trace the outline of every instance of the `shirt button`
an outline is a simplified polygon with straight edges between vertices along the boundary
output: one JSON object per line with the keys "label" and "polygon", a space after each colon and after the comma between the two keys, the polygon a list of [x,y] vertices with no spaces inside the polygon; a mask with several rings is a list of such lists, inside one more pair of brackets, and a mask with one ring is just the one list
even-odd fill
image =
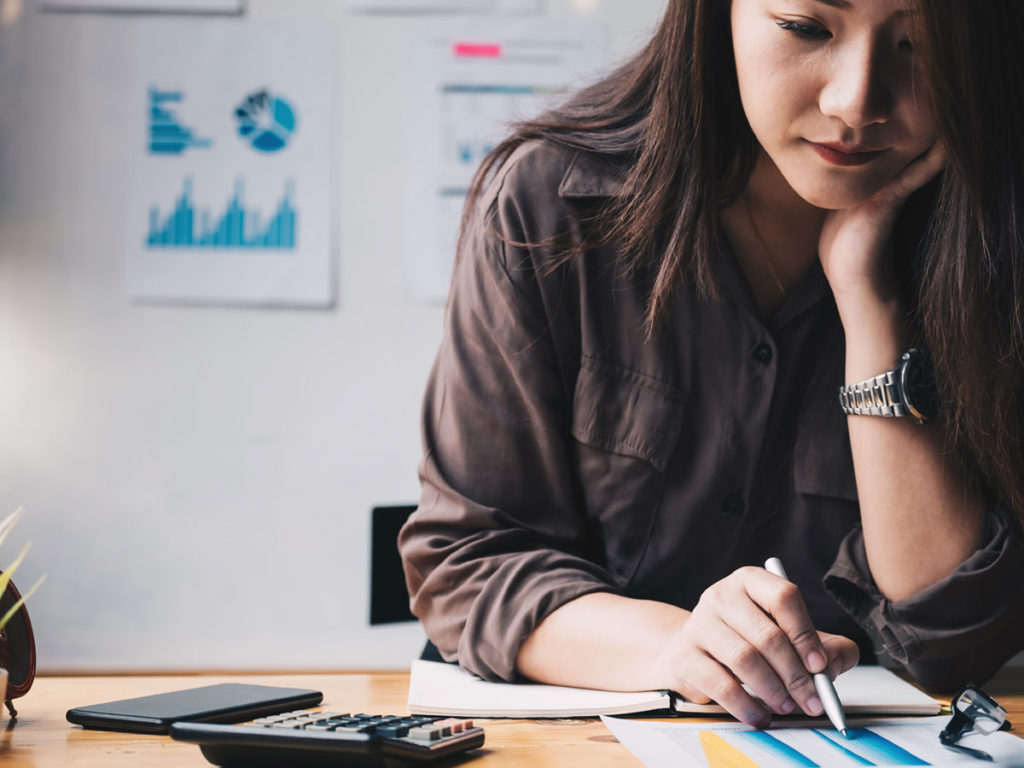
{"label": "shirt button", "polygon": [[763,342],[756,345],[753,351],[753,356],[755,360],[762,364],[768,365],[771,361],[773,356],[772,348],[766,343]]}
{"label": "shirt button", "polygon": [[743,498],[735,493],[724,498],[722,505],[723,514],[731,516],[739,516],[743,514],[745,510],[745,503]]}

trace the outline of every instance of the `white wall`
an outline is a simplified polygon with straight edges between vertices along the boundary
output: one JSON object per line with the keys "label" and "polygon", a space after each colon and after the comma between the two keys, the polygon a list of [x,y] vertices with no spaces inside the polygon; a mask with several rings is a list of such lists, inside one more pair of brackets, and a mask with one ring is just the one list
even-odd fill
{"label": "white wall", "polygon": [[[381,94],[405,94],[412,37],[411,19],[348,15],[341,0],[250,0],[247,21],[313,19],[337,30],[335,185],[338,305],[330,312],[143,306],[125,300],[118,208],[130,183],[122,160],[131,104],[131,18],[26,14],[16,26],[0,29],[0,514],[23,504],[29,512],[0,556],[5,564],[26,539],[34,546],[16,581],[26,586],[45,570],[48,579],[30,605],[42,670],[402,667],[420,648],[423,636],[416,625],[368,627],[369,511],[376,504],[413,502],[417,499],[418,413],[422,387],[440,336],[441,309],[406,298],[401,218],[405,158],[390,149],[405,146],[406,103]],[[636,47],[657,18],[663,0],[547,0],[549,18],[591,18],[608,23],[613,60]]]}

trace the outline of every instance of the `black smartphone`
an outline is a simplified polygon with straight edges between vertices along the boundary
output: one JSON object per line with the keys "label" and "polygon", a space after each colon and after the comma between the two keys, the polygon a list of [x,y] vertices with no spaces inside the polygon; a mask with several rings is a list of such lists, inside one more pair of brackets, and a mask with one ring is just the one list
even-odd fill
{"label": "black smartphone", "polygon": [[266,715],[313,707],[321,702],[323,693],[312,690],[248,684],[226,683],[168,692],[70,709],[65,715],[69,722],[96,729],[148,733],[169,733],[171,724],[178,721],[205,722],[239,722]]}

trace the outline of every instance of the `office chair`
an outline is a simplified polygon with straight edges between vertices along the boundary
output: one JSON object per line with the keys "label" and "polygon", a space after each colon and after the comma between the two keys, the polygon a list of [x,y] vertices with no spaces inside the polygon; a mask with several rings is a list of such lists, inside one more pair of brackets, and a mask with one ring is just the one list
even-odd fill
{"label": "office chair", "polygon": [[[416,621],[409,608],[409,598],[400,557],[396,544],[399,530],[414,510],[416,505],[374,506],[371,515],[371,566],[370,625]],[[429,639],[419,657],[424,660],[440,662],[444,661],[435,645]]]}

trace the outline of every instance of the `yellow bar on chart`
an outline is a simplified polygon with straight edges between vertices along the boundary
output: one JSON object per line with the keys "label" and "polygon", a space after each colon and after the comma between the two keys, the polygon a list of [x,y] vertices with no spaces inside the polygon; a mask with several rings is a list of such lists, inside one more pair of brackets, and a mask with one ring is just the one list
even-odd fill
{"label": "yellow bar on chart", "polygon": [[700,731],[699,736],[702,749],[710,768],[761,768],[751,758],[725,740],[713,731]]}

